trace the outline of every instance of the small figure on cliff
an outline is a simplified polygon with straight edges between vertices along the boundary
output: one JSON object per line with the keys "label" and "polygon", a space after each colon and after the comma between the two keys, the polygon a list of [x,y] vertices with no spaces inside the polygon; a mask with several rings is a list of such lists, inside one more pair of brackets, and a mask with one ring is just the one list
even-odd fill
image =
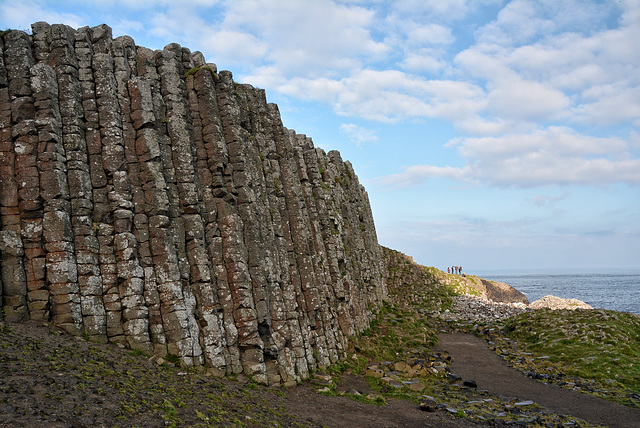
{"label": "small figure on cliff", "polygon": [[447,273],[451,273],[451,268],[449,267],[447,267]]}

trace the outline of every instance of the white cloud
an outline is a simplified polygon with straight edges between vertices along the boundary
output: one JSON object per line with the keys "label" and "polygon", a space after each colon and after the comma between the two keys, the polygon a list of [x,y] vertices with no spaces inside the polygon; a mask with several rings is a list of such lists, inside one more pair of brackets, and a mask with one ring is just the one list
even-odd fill
{"label": "white cloud", "polygon": [[551,32],[555,28],[556,24],[553,20],[540,16],[540,9],[544,7],[538,3],[528,1],[514,0],[506,5],[499,13],[496,20],[483,28],[478,35],[478,40],[482,43],[502,45],[514,45],[526,42],[532,40],[536,37]]}
{"label": "white cloud", "polygon": [[640,14],[636,9],[625,3],[627,10],[620,20],[624,25],[610,29],[605,19],[619,6],[609,4],[603,5],[581,2],[534,2],[517,0],[509,3],[500,13],[498,18],[480,31],[478,42],[456,56],[455,63],[469,78],[479,79],[488,91],[487,113],[512,121],[552,121],[604,127],[633,123],[636,127],[640,121],[640,52],[636,47],[640,34],[638,19],[629,18]]}
{"label": "white cloud", "polygon": [[430,118],[437,117],[455,120],[466,117],[476,112],[479,108],[479,99],[482,95],[482,90],[474,85],[463,82],[444,80],[427,80],[420,77],[395,70],[380,71],[372,70],[363,70],[342,80],[343,91],[339,93],[335,106],[336,111],[342,114],[387,122],[392,122],[409,118]]}
{"label": "white cloud", "polygon": [[616,90],[612,93],[598,98],[593,102],[580,105],[571,111],[573,118],[576,122],[591,125],[609,126],[630,123],[634,126],[640,126],[640,86],[622,90]]}
{"label": "white cloud", "polygon": [[407,43],[411,46],[416,46],[421,47],[427,45],[443,45],[451,44],[454,40],[451,28],[445,27],[441,25],[433,23],[428,23],[421,25],[416,25],[416,27],[408,31]]}
{"label": "white cloud", "polygon": [[[222,29],[224,30],[214,31],[207,33],[204,39],[203,48],[206,49],[207,55],[212,57],[215,63],[222,63],[227,66],[235,64],[241,65],[261,63],[270,48],[267,43],[254,35],[244,32]],[[241,57],[237,54],[242,52]]]}
{"label": "white cloud", "polygon": [[562,92],[534,81],[512,80],[513,81],[500,82],[496,88],[492,89],[488,95],[488,109],[494,112],[498,117],[532,121],[542,119],[546,119],[566,108],[570,105],[568,97]]}
{"label": "white cloud", "polygon": [[426,72],[431,74],[435,74],[444,68],[446,64],[442,60],[438,58],[438,55],[427,49],[423,49],[416,53],[409,53],[402,63],[402,67],[408,71],[417,73]]}
{"label": "white cloud", "polygon": [[[639,54],[634,42],[640,37],[637,23],[629,18],[633,11],[628,11],[623,20],[628,25],[608,30],[594,7],[571,2],[564,6],[549,2],[513,1],[506,4],[495,21],[477,31],[477,42],[451,59],[455,52],[449,50],[455,41],[454,25],[487,5],[500,5],[502,1],[401,1],[388,5],[356,1],[283,1],[276,9],[268,0],[246,0],[219,2],[202,0],[202,4],[194,3],[151,14],[154,34],[167,38],[180,34],[196,42],[193,50],[201,50],[209,60],[234,71],[236,79],[293,97],[327,103],[339,114],[390,123],[417,118],[438,118],[450,121],[457,129],[477,135],[498,135],[502,132],[521,132],[533,128],[535,122],[609,125],[630,121],[638,123],[640,105],[633,89],[640,87]],[[198,10],[215,5],[221,9],[220,18],[214,22],[202,20]],[[593,98],[594,88],[610,84],[616,80],[615,91]],[[595,30],[586,31],[589,23],[596,23]]]}
{"label": "white cloud", "polygon": [[378,142],[378,137],[376,132],[354,124],[342,124],[340,127],[340,131],[348,135],[349,139],[353,142],[359,147],[362,147],[363,144],[369,142]]}
{"label": "white cloud", "polygon": [[612,2],[590,2],[578,0],[549,1],[529,0],[514,0],[507,3],[500,11],[496,20],[482,28],[478,33],[477,38],[480,43],[497,44],[507,46],[516,46],[535,42],[540,39],[553,38],[560,33],[589,33],[607,28],[607,19],[614,13],[618,11],[620,6]]}
{"label": "white cloud", "polygon": [[0,6],[0,15],[4,22],[11,23],[9,28],[31,32],[31,25],[35,22],[33,17],[37,17],[36,21],[44,21],[50,24],[54,24],[63,23],[75,28],[81,27],[85,25],[86,20],[79,15],[68,13],[59,13],[53,10],[48,9],[40,2],[30,2],[32,3],[22,2],[3,2]]}
{"label": "white cloud", "polygon": [[431,178],[447,178],[459,181],[472,182],[501,187],[531,187],[553,185],[606,185],[616,183],[625,183],[631,185],[640,185],[640,159],[632,154],[633,144],[617,138],[602,138],[580,135],[567,128],[556,127],[525,134],[514,134],[497,137],[465,138],[452,141],[450,146],[456,146],[467,163],[464,167],[443,167],[431,165],[416,165],[408,167],[402,173],[380,178],[379,182],[387,186],[396,187],[415,185]]}
{"label": "white cloud", "polygon": [[399,188],[419,185],[423,181],[434,178],[446,178],[458,181],[468,181],[472,174],[471,168],[467,167],[461,168],[448,166],[442,167],[431,165],[415,165],[404,168],[403,173],[390,175],[377,180],[381,185],[393,188]]}
{"label": "white cloud", "polygon": [[[317,77],[331,70],[343,70],[355,67],[363,60],[373,60],[385,54],[387,46],[372,39],[369,29],[374,19],[374,12],[362,7],[343,5],[327,1],[304,2],[294,1],[280,2],[276,8],[270,0],[244,0],[226,3],[229,7],[224,20],[220,24],[221,30],[249,33],[267,45],[270,49],[265,54],[263,60],[278,67],[284,76],[295,77]],[[237,51],[236,55],[242,58],[242,51]]]}
{"label": "white cloud", "polygon": [[542,208],[551,207],[557,203],[557,202],[561,201],[566,198],[566,194],[558,196],[542,195],[537,195],[532,199],[532,203],[536,206]]}
{"label": "white cloud", "polygon": [[393,2],[392,7],[394,12],[404,17],[428,17],[436,20],[440,22],[451,22],[461,20],[476,11],[482,7],[501,4],[505,0],[449,0],[445,1],[439,0],[398,0]]}
{"label": "white cloud", "polygon": [[114,37],[117,37],[121,35],[127,35],[131,34],[135,32],[139,32],[144,30],[144,24],[139,21],[135,21],[127,19],[119,19],[112,25],[112,29]]}

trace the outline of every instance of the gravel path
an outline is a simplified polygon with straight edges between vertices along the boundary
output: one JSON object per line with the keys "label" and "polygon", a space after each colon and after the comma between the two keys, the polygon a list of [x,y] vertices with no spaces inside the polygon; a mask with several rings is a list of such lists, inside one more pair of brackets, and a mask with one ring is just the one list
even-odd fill
{"label": "gravel path", "polygon": [[556,413],[567,414],[581,418],[593,424],[602,424],[612,428],[640,428],[640,410],[603,400],[593,396],[542,383],[526,377],[516,370],[507,366],[499,356],[489,349],[485,341],[470,334],[453,333],[439,335],[439,342],[436,350],[447,350],[453,358],[450,368],[453,373],[465,379],[473,379],[480,390],[487,390],[492,394],[508,397],[516,397],[521,400],[530,400]]}

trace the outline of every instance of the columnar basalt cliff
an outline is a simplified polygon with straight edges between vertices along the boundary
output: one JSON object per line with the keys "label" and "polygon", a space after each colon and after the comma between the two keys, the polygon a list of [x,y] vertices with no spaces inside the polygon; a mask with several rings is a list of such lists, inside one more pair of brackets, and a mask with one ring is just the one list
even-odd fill
{"label": "columnar basalt cliff", "polygon": [[173,43],[157,51],[138,46],[127,35],[113,39],[110,27],[78,28],[36,22],[30,35],[20,31],[5,31],[0,38],[0,292],[3,317],[9,321],[31,320],[50,321],[68,331],[98,342],[120,342],[158,356],[175,355],[186,366],[205,366],[217,373],[244,373],[263,383],[295,383],[316,368],[326,366],[344,356],[347,337],[367,328],[373,311],[386,297],[381,254],[366,193],[349,162],[343,162],[339,154],[314,148],[311,139],[283,127],[277,106],[266,102],[265,91],[234,82],[230,73],[205,62],[203,55]]}

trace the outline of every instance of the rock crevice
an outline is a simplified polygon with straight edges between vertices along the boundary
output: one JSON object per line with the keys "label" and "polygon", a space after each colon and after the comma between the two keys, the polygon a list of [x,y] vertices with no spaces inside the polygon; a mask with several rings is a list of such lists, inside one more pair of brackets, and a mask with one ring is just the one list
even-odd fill
{"label": "rock crevice", "polygon": [[160,356],[175,355],[184,366],[205,366],[217,374],[244,373],[263,383],[294,383],[344,356],[347,337],[366,328],[376,307],[386,298],[381,249],[378,244],[368,198],[350,163],[342,160],[339,154],[315,148],[310,138],[283,127],[277,106],[266,101],[265,91],[234,82],[232,74],[206,62],[202,54],[174,44],[155,51],[136,45],[129,36],[113,38],[109,26],[74,28],[40,22],[32,25],[32,34],[11,30],[0,35],[0,303],[4,319],[50,321],[70,332],[101,342],[118,342]]}

